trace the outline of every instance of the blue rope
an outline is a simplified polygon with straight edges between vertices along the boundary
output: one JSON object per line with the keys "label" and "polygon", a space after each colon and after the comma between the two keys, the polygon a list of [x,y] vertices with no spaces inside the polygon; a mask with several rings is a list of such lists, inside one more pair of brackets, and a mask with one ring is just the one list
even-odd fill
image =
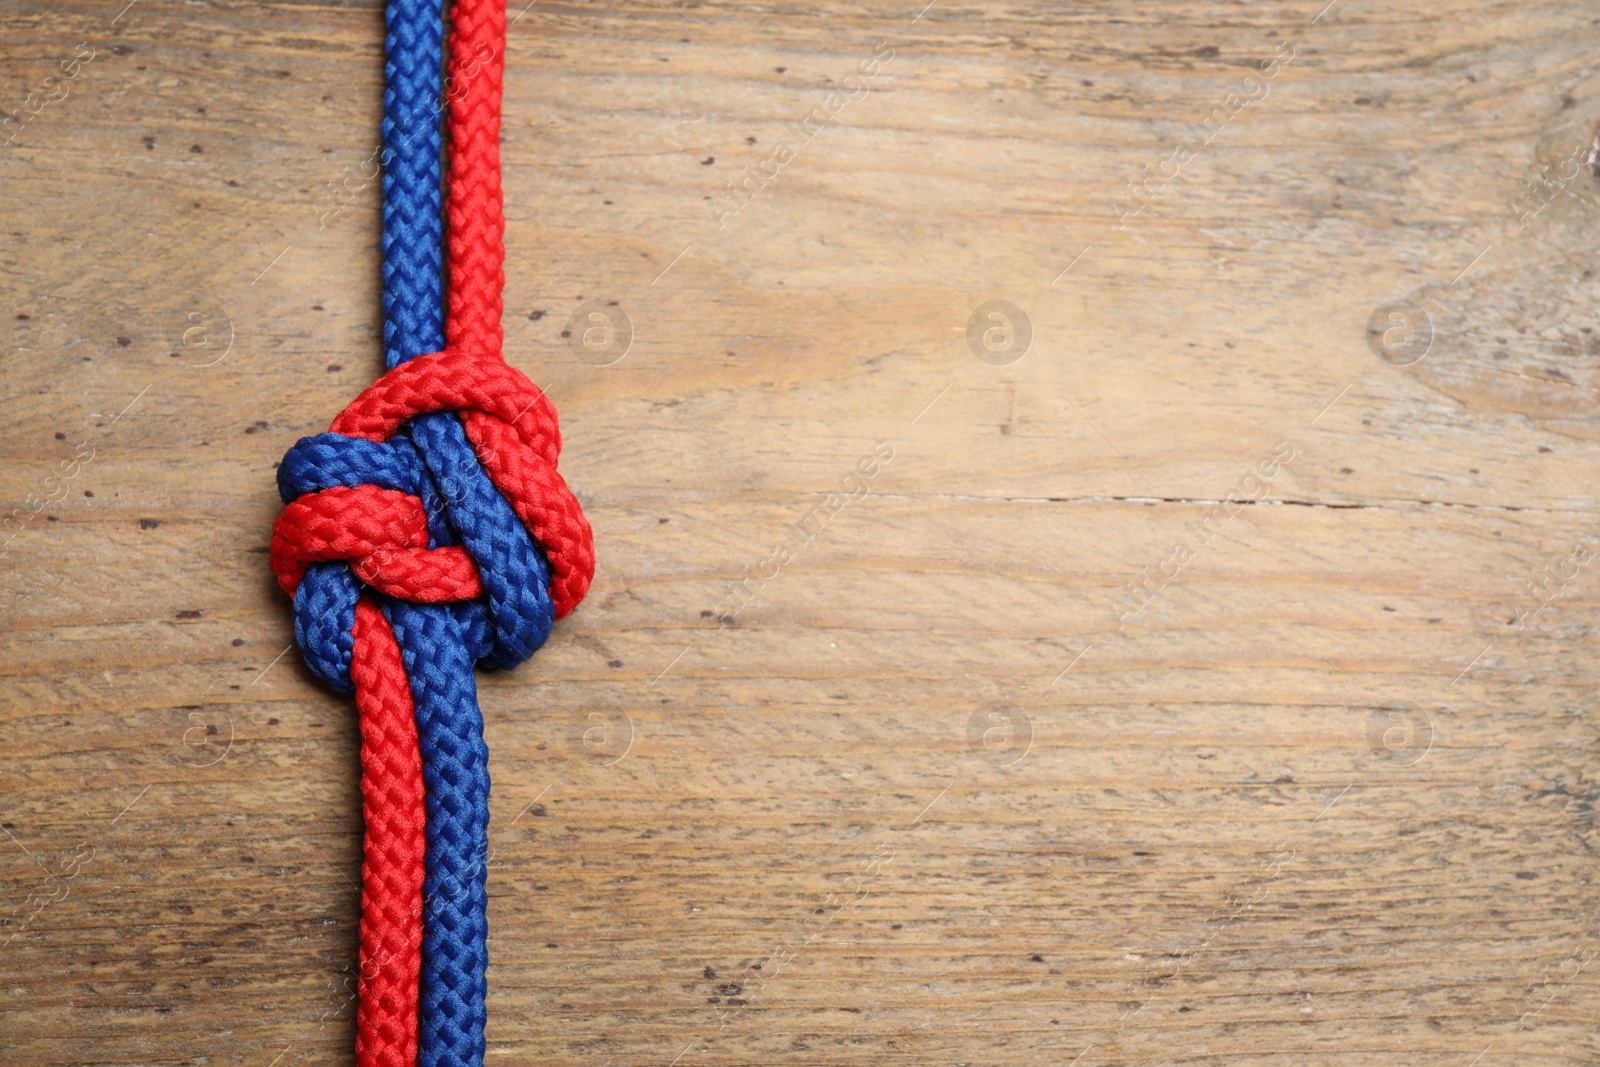
{"label": "blue rope", "polygon": [[379,601],[394,630],[415,701],[422,757],[426,812],[426,862],[423,889],[423,938],[419,996],[418,1067],[481,1067],[485,1051],[487,938],[488,757],[477,700],[472,658],[461,640],[456,613],[384,598]]}
{"label": "blue rope", "polygon": [[[471,861],[487,853],[489,775],[474,677],[456,612],[387,601],[382,604],[400,647],[416,707],[427,811],[422,954],[419,996],[418,1067],[480,1067],[485,1051],[487,939],[486,868]],[[442,100],[443,0],[392,0],[386,7],[386,83],[382,132],[386,163],[383,181],[383,304],[387,366],[444,348],[440,104]],[[453,544],[458,532],[475,558],[511,557],[521,586],[544,590],[548,578],[527,582],[536,554],[510,508],[488,482],[456,417],[441,412],[412,420],[407,432],[433,477],[433,492],[423,497],[434,543]],[[498,567],[482,568],[494,618],[512,623],[504,631],[529,652],[543,642],[551,615],[521,612]],[[452,518],[477,512],[487,521],[452,530],[444,519],[445,500],[466,505],[449,509]],[[494,665],[513,666],[514,648],[496,648]]]}
{"label": "blue rope", "polygon": [[[487,939],[486,875],[489,777],[473,664],[510,669],[544,644],[554,619],[547,560],[479,463],[459,420],[448,412],[415,417],[404,432],[381,444],[328,433],[301,439],[280,464],[279,487],[285,501],[330,487],[372,484],[416,494],[426,509],[432,546],[462,544],[478,564],[486,594],[483,602],[419,606],[372,594],[394,629],[415,702],[426,799],[426,852],[417,1067],[481,1067],[485,1050]],[[383,122],[382,293],[387,367],[444,348],[443,230],[441,172],[443,0],[390,0],[386,8],[386,81]],[[295,595],[295,631],[308,666],[337,690],[349,692],[355,606],[362,590],[346,563],[330,562],[311,564]]]}

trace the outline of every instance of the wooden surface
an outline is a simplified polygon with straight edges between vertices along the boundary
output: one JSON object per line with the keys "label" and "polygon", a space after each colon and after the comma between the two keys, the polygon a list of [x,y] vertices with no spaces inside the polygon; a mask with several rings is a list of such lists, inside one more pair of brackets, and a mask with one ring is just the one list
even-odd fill
{"label": "wooden surface", "polygon": [[[1495,0],[959,4],[541,3],[512,25],[507,89],[508,355],[559,403],[567,442],[563,465],[596,528],[601,570],[589,598],[529,666],[481,680],[493,776],[489,1059],[491,1064],[1233,1064],[1536,1065],[1600,1063],[1596,682],[1600,347],[1594,253],[1600,187],[1585,168],[1600,95],[1593,5]],[[284,1067],[351,1063],[359,834],[354,712],[304,671],[265,559],[277,459],[298,436],[318,431],[379,370],[375,183],[368,180],[381,92],[381,12],[375,4],[8,1],[0,11],[0,104],[35,111],[1,152],[5,313],[0,809],[5,948],[0,948],[0,1058],[9,1065],[214,1064]],[[976,358],[967,322],[988,300],[1010,300],[1032,325],[1029,350]],[[594,301],[631,321],[631,348],[576,356],[566,324]]]}

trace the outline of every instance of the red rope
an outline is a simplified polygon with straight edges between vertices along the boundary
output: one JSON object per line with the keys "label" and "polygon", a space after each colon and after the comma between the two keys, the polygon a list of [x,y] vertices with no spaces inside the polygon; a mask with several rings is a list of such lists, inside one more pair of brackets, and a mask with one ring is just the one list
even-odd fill
{"label": "red rope", "polygon": [[[418,415],[455,411],[479,463],[549,564],[549,604],[556,618],[565,617],[586,594],[595,565],[591,527],[556,466],[561,444],[555,409],[541,390],[503,359],[504,223],[498,143],[506,26],[503,0],[461,0],[453,6],[448,114],[450,163],[445,201],[448,236],[445,350],[402,361],[350,403],[325,434],[300,442],[285,460],[286,485],[300,485],[273,528],[271,566],[285,592],[293,596],[312,562],[344,559],[365,586],[410,604],[470,601],[486,594],[480,566],[500,563],[480,544],[477,559],[460,545],[431,548],[427,512],[418,496],[384,485],[421,485],[426,476],[378,478],[352,485],[347,467],[383,455],[349,440],[385,443]],[[479,812],[450,809],[472,796],[473,774],[485,774],[469,746],[451,750],[453,724],[434,708],[453,681],[463,702],[474,699],[471,679],[426,677],[414,694],[395,633],[383,612],[364,594],[357,603],[349,665],[360,722],[364,842],[357,1047],[358,1067],[463,1067],[482,1058],[484,934],[482,902],[440,918],[440,897],[428,900],[429,926],[423,927],[424,888],[435,875],[460,886],[473,883],[474,871],[426,871],[437,838],[455,850],[482,827],[473,823]],[[323,641],[314,657],[328,675],[339,671],[340,649]],[[525,579],[511,570],[488,570],[490,593],[508,576]],[[391,51],[426,50],[426,40],[391,42]],[[424,793],[423,757],[427,757],[436,792]],[[407,657],[418,653],[410,628],[402,627]],[[443,759],[464,784],[438,769]],[[487,821],[486,794],[474,801]],[[438,69],[424,59],[405,68]],[[425,1003],[418,990],[431,981]]]}
{"label": "red rope", "polygon": [[355,684],[361,736],[362,786],[365,831],[361,906],[356,1051],[360,1067],[413,1067],[416,1060],[425,837],[424,787],[413,701],[398,646],[386,618],[365,596],[357,603],[351,676]]}
{"label": "red rope", "polygon": [[[484,470],[546,555],[551,569],[549,592],[557,619],[566,616],[586,594],[595,566],[592,532],[579,504],[556,467],[561,443],[556,411],[544,393],[520,372],[498,359],[454,350],[414,358],[391,370],[356,397],[332,423],[331,432],[374,441],[385,441],[416,415],[443,410],[457,410]],[[366,485],[332,488],[298,498],[286,506],[274,528],[269,560],[283,590],[292,596],[310,562],[347,559],[361,580],[381,591],[412,602],[435,603],[472,599],[482,592],[477,569],[467,552],[459,546],[428,549],[426,518],[421,501],[408,493]]]}
{"label": "red rope", "polygon": [[449,171],[446,194],[448,280],[446,346],[472,355],[500,360],[503,334],[501,324],[504,252],[504,225],[499,148],[506,22],[504,0],[461,0],[452,6],[449,48]]}

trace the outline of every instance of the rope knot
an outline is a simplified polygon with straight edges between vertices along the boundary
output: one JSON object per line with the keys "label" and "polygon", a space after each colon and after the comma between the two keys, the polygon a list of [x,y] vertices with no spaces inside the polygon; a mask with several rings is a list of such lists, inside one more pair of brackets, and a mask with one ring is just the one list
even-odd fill
{"label": "rope knot", "polygon": [[[274,525],[269,562],[281,588],[294,599],[297,637],[310,667],[337,689],[349,691],[350,637],[362,585],[392,598],[418,603],[452,605],[473,658],[490,666],[514,666],[542,645],[553,619],[567,615],[586,593],[594,568],[593,535],[578,502],[556,469],[561,443],[556,411],[540,388],[501,359],[448,349],[403,362],[369,386],[331,424],[329,432],[300,439],[286,454],[277,475],[285,507]],[[458,417],[476,462],[449,464],[447,449],[428,448],[420,438]]]}

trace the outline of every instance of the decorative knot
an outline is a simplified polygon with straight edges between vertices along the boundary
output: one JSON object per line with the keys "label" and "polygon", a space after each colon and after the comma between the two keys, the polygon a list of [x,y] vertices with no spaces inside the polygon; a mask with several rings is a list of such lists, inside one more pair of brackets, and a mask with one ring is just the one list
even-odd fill
{"label": "decorative knot", "polygon": [[[501,359],[449,349],[406,361],[388,372],[352,401],[324,433],[300,439],[286,454],[277,475],[285,507],[274,525],[269,562],[281,588],[294,599],[297,637],[309,666],[338,690],[349,691],[354,612],[364,586],[396,600],[452,605],[472,660],[507,668],[527,658],[544,642],[553,619],[566,616],[587,592],[595,565],[592,532],[578,502],[556,469],[561,443],[556,411],[540,388]],[[477,460],[466,470],[438,458],[445,450],[420,448],[403,429],[440,411],[458,416]],[[510,519],[495,521],[508,505],[536,550],[504,535]]]}

